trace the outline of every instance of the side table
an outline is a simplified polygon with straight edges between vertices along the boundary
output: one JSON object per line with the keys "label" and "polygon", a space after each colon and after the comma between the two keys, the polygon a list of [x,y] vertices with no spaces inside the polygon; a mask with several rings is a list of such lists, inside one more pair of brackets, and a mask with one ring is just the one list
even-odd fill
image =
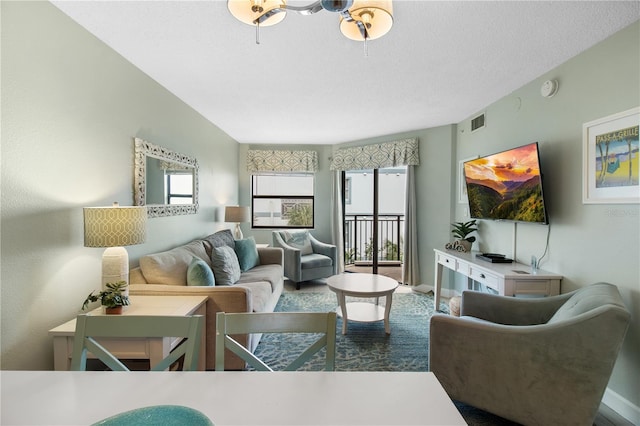
{"label": "side table", "polygon": [[[206,306],[207,296],[130,296],[131,305],[126,308],[122,315],[159,315],[176,316],[201,315],[205,317],[205,324],[202,331],[201,344],[198,365],[198,369],[204,371],[206,364]],[[182,342],[181,338],[164,337],[160,338],[125,339],[111,339],[101,342],[109,351],[119,358],[149,360],[152,366],[165,357]],[[69,370],[71,361],[76,322],[75,318],[48,331],[53,336],[54,356],[54,370]],[[90,312],[91,315],[104,315],[103,308],[100,307]]]}

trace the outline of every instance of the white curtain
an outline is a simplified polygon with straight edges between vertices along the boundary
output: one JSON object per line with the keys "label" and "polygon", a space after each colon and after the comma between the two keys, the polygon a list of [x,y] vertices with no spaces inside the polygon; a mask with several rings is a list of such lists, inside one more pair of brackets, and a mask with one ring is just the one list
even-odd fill
{"label": "white curtain", "polygon": [[332,183],[331,200],[332,210],[331,221],[332,243],[337,246],[338,258],[337,273],[341,273],[344,272],[344,261],[343,220],[342,214],[341,175],[341,171],[334,171],[332,177]]}
{"label": "white curtain", "polygon": [[419,265],[417,229],[416,189],[414,165],[407,166],[406,187],[405,220],[405,230],[403,250],[404,254],[402,276],[402,283],[414,286],[420,285],[420,276]]}

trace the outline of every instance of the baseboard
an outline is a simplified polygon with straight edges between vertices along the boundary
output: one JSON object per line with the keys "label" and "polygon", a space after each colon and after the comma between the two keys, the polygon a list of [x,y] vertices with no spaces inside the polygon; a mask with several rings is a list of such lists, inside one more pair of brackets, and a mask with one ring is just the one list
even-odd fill
{"label": "baseboard", "polygon": [[608,387],[605,391],[602,402],[618,414],[626,419],[634,425],[640,425],[640,408],[610,389]]}

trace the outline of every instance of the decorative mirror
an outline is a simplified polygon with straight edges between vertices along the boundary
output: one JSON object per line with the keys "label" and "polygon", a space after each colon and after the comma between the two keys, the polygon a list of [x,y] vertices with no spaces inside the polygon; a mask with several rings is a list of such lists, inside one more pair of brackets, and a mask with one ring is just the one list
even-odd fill
{"label": "decorative mirror", "polygon": [[197,159],[180,154],[135,137],[135,174],[134,178],[135,192],[135,206],[147,206],[148,217],[156,217],[197,213],[199,207],[198,200],[198,164]]}

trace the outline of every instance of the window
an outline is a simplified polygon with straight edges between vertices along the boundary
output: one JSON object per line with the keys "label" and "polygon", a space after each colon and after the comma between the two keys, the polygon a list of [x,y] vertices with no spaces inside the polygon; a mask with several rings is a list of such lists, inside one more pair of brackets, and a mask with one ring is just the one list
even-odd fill
{"label": "window", "polygon": [[166,188],[165,186],[167,204],[174,205],[184,205],[193,204],[193,175],[189,172],[177,172],[168,170],[166,173]]}
{"label": "window", "polygon": [[314,175],[310,173],[289,173],[275,174],[258,174],[252,175],[252,228],[314,228]]}

